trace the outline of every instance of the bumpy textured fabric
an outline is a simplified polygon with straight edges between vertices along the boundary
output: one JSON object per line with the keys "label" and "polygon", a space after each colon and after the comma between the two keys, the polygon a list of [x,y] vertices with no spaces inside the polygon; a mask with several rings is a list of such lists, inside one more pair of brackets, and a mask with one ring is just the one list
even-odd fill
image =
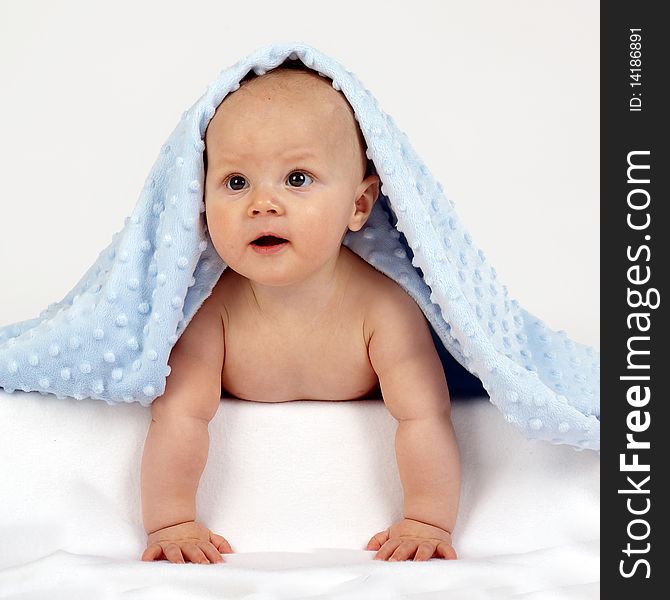
{"label": "bumpy textured fabric", "polygon": [[298,59],[325,78],[349,100],[367,144],[367,156],[373,162],[383,186],[367,225],[359,232],[348,232],[343,243],[367,262],[402,286],[423,310],[436,339],[469,377],[477,377],[507,421],[519,427],[527,437],[572,445],[578,449],[599,449],[599,352],[569,339],[564,331],[554,331],[508,296],[494,269],[463,226],[451,201],[409,144],[408,137],[380,107],[373,95],[351,71],[308,45],[300,42],[265,46],[220,73],[203,95],[187,111],[162,147],[131,215],[73,289],[60,301],[50,305],[36,318],[0,327],[0,386],[6,391],[36,391],[64,397],[101,399],[111,404],[137,401],[146,407],[165,391],[170,351],[227,266],[212,245],[204,216],[204,135],[217,106],[252,68],[259,76],[288,59]]}

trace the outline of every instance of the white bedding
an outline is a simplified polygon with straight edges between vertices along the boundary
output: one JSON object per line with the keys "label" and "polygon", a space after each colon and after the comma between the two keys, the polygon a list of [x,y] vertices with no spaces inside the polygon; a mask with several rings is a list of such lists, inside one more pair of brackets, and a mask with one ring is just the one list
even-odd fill
{"label": "white bedding", "polygon": [[462,454],[462,495],[454,542],[460,560],[392,563],[371,560],[375,552],[362,550],[373,534],[389,526],[401,513],[402,493],[394,455],[395,422],[381,401],[259,403],[224,399],[210,427],[209,459],[198,491],[198,519],[229,540],[235,552],[221,566],[139,561],[145,542],[140,505],[140,462],[151,411],[136,404],[111,407],[97,400],[62,400],[36,393],[7,395],[0,389],[0,598],[41,599],[117,598],[142,599],[238,598],[260,600],[280,598],[447,599],[521,598],[528,600],[599,598],[599,457],[593,452],[525,440],[486,399],[453,401],[453,418]]}

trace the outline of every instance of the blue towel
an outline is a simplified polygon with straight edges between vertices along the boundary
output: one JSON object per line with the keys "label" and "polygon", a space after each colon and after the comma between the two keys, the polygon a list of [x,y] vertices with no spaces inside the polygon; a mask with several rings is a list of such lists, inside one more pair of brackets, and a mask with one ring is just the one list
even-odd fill
{"label": "blue towel", "polygon": [[17,390],[51,393],[63,397],[102,399],[110,404],[135,401],[147,406],[165,391],[170,351],[227,266],[213,248],[204,217],[204,135],[217,106],[251,69],[259,76],[291,58],[327,77],[351,104],[368,147],[367,154],[381,180],[381,193],[364,229],[346,234],[344,244],[378,270],[397,282],[416,302],[428,320],[446,370],[451,360],[451,390],[472,380],[481,384],[505,418],[531,438],[572,445],[577,449],[599,449],[599,352],[569,339],[564,331],[552,331],[543,321],[522,308],[496,276],[496,272],[462,224],[451,201],[409,144],[409,140],[357,77],[333,59],[302,42],[266,45],[223,71],[183,116],[160,150],[131,215],[81,279],[63,299],[48,306],[39,317],[0,327],[0,386],[10,393]]}

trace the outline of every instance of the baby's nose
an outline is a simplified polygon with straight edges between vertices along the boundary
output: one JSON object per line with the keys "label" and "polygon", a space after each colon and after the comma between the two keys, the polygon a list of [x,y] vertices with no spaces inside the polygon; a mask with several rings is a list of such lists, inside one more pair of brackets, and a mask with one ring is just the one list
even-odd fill
{"label": "baby's nose", "polygon": [[277,214],[278,212],[277,208],[273,206],[269,206],[265,207],[252,207],[251,209],[251,213],[255,215],[259,214],[268,213],[272,213]]}
{"label": "baby's nose", "polygon": [[279,202],[271,195],[267,194],[262,196],[258,195],[250,202],[249,213],[253,215],[268,213],[278,214],[281,209]]}

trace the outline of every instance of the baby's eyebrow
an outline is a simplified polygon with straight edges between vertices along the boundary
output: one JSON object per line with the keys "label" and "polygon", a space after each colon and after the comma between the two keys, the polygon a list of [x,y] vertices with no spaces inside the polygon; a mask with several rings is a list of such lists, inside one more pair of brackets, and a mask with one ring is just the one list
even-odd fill
{"label": "baby's eyebrow", "polygon": [[315,158],[317,157],[315,153],[309,150],[294,150],[292,151],[288,151],[281,154],[282,157],[291,158]]}
{"label": "baby's eyebrow", "polygon": [[[294,159],[315,158],[319,158],[313,151],[309,150],[299,149],[301,150],[290,150],[279,154],[280,157]],[[234,153],[223,153],[220,157],[222,161],[235,161],[245,157]]]}

